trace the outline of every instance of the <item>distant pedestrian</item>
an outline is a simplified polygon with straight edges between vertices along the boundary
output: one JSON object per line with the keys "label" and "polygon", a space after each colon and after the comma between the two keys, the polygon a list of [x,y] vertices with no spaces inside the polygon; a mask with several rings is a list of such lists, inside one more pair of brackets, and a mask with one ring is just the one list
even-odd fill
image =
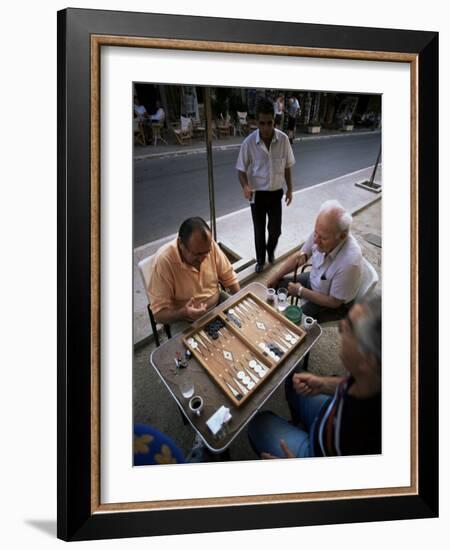
{"label": "distant pedestrian", "polygon": [[289,98],[288,107],[288,134],[290,143],[292,144],[295,137],[295,129],[296,125],[297,117],[300,113],[300,104],[297,98],[293,95]]}
{"label": "distant pedestrian", "polygon": [[[263,270],[267,251],[269,263],[274,263],[274,254],[281,231],[283,186],[285,182],[287,188],[285,200],[288,207],[292,200],[292,182],[291,167],[296,162],[287,135],[274,127],[274,109],[272,101],[264,98],[258,102],[256,110],[258,129],[251,133],[242,143],[236,166],[245,198],[250,201],[254,230],[254,234],[257,264],[254,270],[258,273]],[[266,225],[267,219],[268,238],[266,243]]]}
{"label": "distant pedestrian", "polygon": [[281,93],[277,98],[274,105],[275,111],[275,126],[278,130],[279,129],[283,130],[284,124],[285,101],[284,97]]}

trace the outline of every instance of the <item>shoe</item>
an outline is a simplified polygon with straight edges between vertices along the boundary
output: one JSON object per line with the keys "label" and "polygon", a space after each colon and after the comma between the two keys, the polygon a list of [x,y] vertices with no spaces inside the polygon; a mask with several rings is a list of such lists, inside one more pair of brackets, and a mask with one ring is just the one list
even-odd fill
{"label": "shoe", "polygon": [[260,273],[262,272],[264,268],[264,264],[257,263],[255,267],[255,271],[256,273]]}
{"label": "shoe", "polygon": [[270,254],[268,254],[268,260],[270,264],[274,264],[275,260],[274,255],[274,253]]}

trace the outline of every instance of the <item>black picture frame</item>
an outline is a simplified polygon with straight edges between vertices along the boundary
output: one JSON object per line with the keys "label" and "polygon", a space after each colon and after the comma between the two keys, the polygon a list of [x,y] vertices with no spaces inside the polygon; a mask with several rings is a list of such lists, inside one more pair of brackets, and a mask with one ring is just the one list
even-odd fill
{"label": "black picture frame", "polygon": [[[438,513],[438,143],[438,33],[430,32],[211,18],[77,9],[58,11],[58,517],[57,536],[65,540],[80,540],[267,528],[436,517]],[[417,87],[416,125],[417,129],[417,223],[418,249],[414,252],[417,262],[416,326],[418,335],[417,348],[418,355],[417,494],[292,502],[130,511],[124,506],[122,511],[96,513],[91,490],[98,481],[92,461],[92,395],[94,390],[91,367],[93,354],[98,352],[92,339],[92,266],[95,259],[91,245],[92,231],[92,89],[91,84],[92,40],[93,36],[152,38],[238,44],[285,46],[327,51],[330,57],[366,58],[368,51],[411,55],[415,60]]]}

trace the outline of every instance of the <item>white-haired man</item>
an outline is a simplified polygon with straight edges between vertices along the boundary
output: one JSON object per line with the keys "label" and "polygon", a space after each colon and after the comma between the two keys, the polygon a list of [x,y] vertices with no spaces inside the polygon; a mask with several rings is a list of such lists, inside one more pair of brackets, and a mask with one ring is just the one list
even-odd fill
{"label": "white-haired man", "polygon": [[[316,219],[314,231],[307,238],[300,251],[289,258],[267,282],[268,287],[287,287],[290,294],[306,300],[302,307],[304,314],[312,316],[320,322],[339,319],[345,316],[357,294],[361,282],[362,254],[359,245],[350,232],[352,220],[351,216],[338,201],[333,200],[323,203]],[[292,282],[292,277],[284,277],[308,261],[311,260],[312,267],[311,271],[299,274],[297,283]]]}
{"label": "white-haired man", "polygon": [[305,372],[297,372],[287,381],[286,395],[291,413],[291,422],[269,411],[259,412],[249,424],[248,433],[252,447],[261,458],[287,458],[302,457],[380,454],[382,450],[381,397],[382,383],[382,334],[381,301],[379,295],[353,306],[346,317],[340,321],[340,358],[350,376],[320,376]]}

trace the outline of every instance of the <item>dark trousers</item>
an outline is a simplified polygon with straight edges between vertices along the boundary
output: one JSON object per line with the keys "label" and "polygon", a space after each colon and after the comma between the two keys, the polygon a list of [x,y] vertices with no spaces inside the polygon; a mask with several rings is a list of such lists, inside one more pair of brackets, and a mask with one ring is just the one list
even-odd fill
{"label": "dark trousers", "polygon": [[[273,256],[281,231],[283,189],[275,191],[256,191],[254,204],[251,204],[251,209],[253,222],[256,257],[257,263],[264,264],[267,250],[269,258]],[[268,238],[266,243],[266,219],[267,221]]]}
{"label": "dark trousers", "polygon": [[[353,303],[344,304],[336,308],[329,308],[315,304],[307,300],[301,307],[304,315],[313,317],[319,323],[321,323],[339,320],[346,316]],[[310,282],[310,276],[309,272],[301,273],[297,278],[297,282],[306,288],[311,289]],[[284,277],[278,283],[277,288],[287,288],[289,282],[293,282],[293,277]]]}

